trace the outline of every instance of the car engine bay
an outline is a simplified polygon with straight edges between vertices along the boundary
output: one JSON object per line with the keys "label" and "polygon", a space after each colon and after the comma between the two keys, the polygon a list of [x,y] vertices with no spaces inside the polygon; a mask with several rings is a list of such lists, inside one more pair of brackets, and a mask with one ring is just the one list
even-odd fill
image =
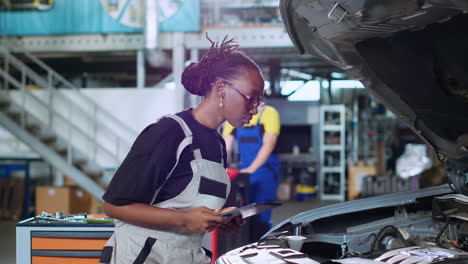
{"label": "car engine bay", "polygon": [[[238,248],[227,253],[218,259],[218,263],[404,263],[468,263],[468,197],[453,193],[448,186],[444,185],[413,192],[407,192],[385,195],[322,207],[301,213],[277,225],[258,242]],[[291,234],[306,237],[300,251],[295,251],[288,246],[288,238]]]}

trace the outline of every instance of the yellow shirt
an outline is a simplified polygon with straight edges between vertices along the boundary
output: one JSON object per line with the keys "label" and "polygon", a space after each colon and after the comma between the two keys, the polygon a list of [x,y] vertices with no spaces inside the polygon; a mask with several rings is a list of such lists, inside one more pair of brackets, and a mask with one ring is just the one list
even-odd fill
{"label": "yellow shirt", "polygon": [[[263,111],[261,118],[260,123],[264,128],[264,132],[273,132],[279,135],[280,133],[280,119],[278,111],[274,108],[270,106],[266,106],[264,110]],[[226,122],[222,133],[223,136],[229,135],[233,132],[234,128],[229,122]],[[253,116],[249,123],[244,126],[244,127],[253,126],[258,124],[258,119],[261,113],[257,113],[257,114]]]}

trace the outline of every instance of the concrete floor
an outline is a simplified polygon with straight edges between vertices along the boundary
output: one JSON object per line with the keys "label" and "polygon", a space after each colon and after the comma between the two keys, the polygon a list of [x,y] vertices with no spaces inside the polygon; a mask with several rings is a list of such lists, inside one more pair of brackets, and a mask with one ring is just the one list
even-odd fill
{"label": "concrete floor", "polygon": [[15,264],[16,258],[16,248],[15,250],[16,244],[16,239],[15,234],[16,222],[8,221],[0,221],[0,258],[2,264]]}
{"label": "concrete floor", "polygon": [[[8,221],[0,221],[0,258],[2,264],[16,264],[16,237],[15,233],[16,227],[16,222]],[[332,204],[335,202],[327,202],[321,201],[317,199],[312,198],[302,202],[294,201],[283,201],[283,206],[277,209],[273,209],[272,218],[273,226],[279,223],[285,219],[294,215],[301,212],[314,208],[320,207]]]}

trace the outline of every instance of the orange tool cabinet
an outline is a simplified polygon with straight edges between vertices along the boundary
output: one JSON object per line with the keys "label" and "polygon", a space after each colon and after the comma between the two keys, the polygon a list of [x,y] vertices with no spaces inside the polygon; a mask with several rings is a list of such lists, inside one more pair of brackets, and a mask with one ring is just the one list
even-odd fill
{"label": "orange tool cabinet", "polygon": [[113,234],[114,225],[110,223],[102,224],[104,223],[77,223],[37,221],[34,217],[20,222],[16,226],[16,264],[23,264],[98,264],[101,251],[108,239]]}

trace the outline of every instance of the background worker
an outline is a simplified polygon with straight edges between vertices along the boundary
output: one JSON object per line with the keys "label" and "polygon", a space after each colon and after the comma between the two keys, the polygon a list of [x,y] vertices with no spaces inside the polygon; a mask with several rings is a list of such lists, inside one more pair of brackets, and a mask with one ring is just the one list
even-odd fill
{"label": "background worker", "polygon": [[[277,139],[280,133],[280,120],[278,111],[271,106],[265,106],[258,114],[254,115],[249,123],[241,128],[235,128],[227,121],[223,131],[223,137],[226,142],[227,155],[231,154],[234,142],[238,145],[240,172],[249,174],[250,203],[257,202],[266,202],[276,200],[276,192],[280,178],[280,163],[278,155],[275,150]],[[255,242],[267,231],[271,228],[271,209],[251,218],[250,221],[250,242]]]}

